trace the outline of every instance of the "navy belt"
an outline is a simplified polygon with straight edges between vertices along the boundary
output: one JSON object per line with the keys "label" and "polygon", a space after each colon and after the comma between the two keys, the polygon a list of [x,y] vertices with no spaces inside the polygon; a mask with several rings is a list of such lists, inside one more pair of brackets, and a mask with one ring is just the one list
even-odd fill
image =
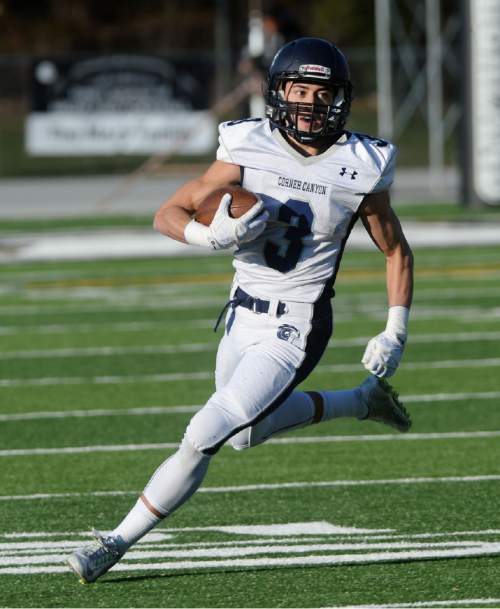
{"label": "navy belt", "polygon": [[[238,287],[235,292],[234,296],[226,303],[219,316],[214,327],[214,331],[215,333],[223,316],[230,305],[234,310],[237,306],[241,306],[250,310],[256,313],[268,313],[270,306],[270,301],[252,297],[239,287]],[[280,316],[287,312],[287,305],[279,300],[275,315]]]}
{"label": "navy belt", "polygon": [[[233,298],[236,302],[234,306],[243,306],[243,307],[251,310],[256,313],[268,313],[270,305],[270,301],[252,297],[239,287],[238,287]],[[287,310],[286,304],[280,301],[278,304],[276,312],[277,316],[283,315]]]}

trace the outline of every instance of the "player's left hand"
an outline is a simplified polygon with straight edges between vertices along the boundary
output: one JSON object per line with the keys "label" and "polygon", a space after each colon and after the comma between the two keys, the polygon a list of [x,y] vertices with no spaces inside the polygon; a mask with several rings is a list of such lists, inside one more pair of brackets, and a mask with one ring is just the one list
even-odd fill
{"label": "player's left hand", "polygon": [[393,376],[399,364],[403,354],[405,341],[384,331],[373,338],[369,341],[361,361],[365,368],[372,374],[380,378]]}

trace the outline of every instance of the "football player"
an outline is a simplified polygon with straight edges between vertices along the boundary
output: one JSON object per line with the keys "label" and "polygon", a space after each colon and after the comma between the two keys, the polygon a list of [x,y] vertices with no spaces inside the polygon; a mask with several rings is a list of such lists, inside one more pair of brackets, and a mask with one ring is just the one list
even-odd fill
{"label": "football player", "polygon": [[[345,130],[353,93],[348,66],[341,51],[329,41],[316,38],[301,38],[286,45],[277,53],[269,69],[265,96],[267,117],[222,123],[216,160],[204,175],[184,185],[160,208],[155,218],[155,228],[165,236],[210,249],[236,248],[234,255],[235,274],[226,316],[225,331],[217,352],[215,392],[192,418],[178,450],[159,466],[134,507],[120,524],[107,536],[95,532],[96,541],[72,554],[68,562],[83,582],[92,582],[114,565],[134,543],[184,503],[200,487],[212,458],[226,441],[237,450],[255,446],[278,433],[338,417],[375,420],[405,433],[410,427],[410,418],[385,378],[394,374],[404,351],[413,283],[412,254],[390,202],[388,191],[393,179],[396,151],[391,142]],[[358,387],[341,391],[299,391],[295,388],[311,373],[320,359],[333,330],[331,298],[345,243],[358,217],[385,257],[389,309],[386,328],[369,342],[361,362],[371,375]],[[214,190],[227,184],[239,184],[258,195],[259,201],[239,219],[229,217],[230,194],[224,196],[210,226],[205,226],[192,219],[201,201]]]}

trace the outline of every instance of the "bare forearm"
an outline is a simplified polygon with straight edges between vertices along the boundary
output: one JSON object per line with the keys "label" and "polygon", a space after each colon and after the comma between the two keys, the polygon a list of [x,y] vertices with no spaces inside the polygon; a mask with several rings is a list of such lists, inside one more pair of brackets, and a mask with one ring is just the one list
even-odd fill
{"label": "bare forearm", "polygon": [[176,191],[172,196],[158,211],[155,216],[154,223],[154,228],[162,234],[185,243],[184,233],[185,227],[189,223],[199,201],[200,197],[204,195],[206,190],[203,186],[201,180],[197,179],[189,182]]}
{"label": "bare forearm", "polygon": [[411,306],[413,291],[413,254],[408,246],[402,246],[386,258],[387,288],[389,306],[393,306],[400,305],[408,308]]}
{"label": "bare forearm", "polygon": [[210,192],[224,185],[240,183],[240,170],[239,166],[216,160],[209,168],[204,175],[188,182],[176,191],[162,206],[155,215],[154,228],[162,234],[182,242],[186,242],[185,235],[185,228],[190,222],[200,203]]}
{"label": "bare forearm", "polygon": [[185,243],[184,233],[186,225],[191,221],[191,217],[189,213],[181,207],[173,206],[159,211],[155,216],[154,225],[155,230],[166,236]]}

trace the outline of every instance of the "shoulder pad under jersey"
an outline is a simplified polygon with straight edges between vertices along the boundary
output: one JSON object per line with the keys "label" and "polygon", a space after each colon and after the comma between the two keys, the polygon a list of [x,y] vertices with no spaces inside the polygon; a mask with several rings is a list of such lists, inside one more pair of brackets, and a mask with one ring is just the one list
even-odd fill
{"label": "shoulder pad under jersey", "polygon": [[397,154],[397,147],[392,143],[386,140],[360,133],[349,133],[350,136],[348,142],[351,146],[358,163],[377,176],[376,184],[370,192],[378,192],[389,189],[393,181]]}
{"label": "shoulder pad under jersey", "polygon": [[253,132],[261,130],[264,124],[264,119],[258,118],[246,118],[248,119],[235,120],[222,123],[219,126],[219,148],[217,152],[217,159],[238,164],[238,160],[233,157],[239,156],[236,152],[248,143],[248,139]]}

